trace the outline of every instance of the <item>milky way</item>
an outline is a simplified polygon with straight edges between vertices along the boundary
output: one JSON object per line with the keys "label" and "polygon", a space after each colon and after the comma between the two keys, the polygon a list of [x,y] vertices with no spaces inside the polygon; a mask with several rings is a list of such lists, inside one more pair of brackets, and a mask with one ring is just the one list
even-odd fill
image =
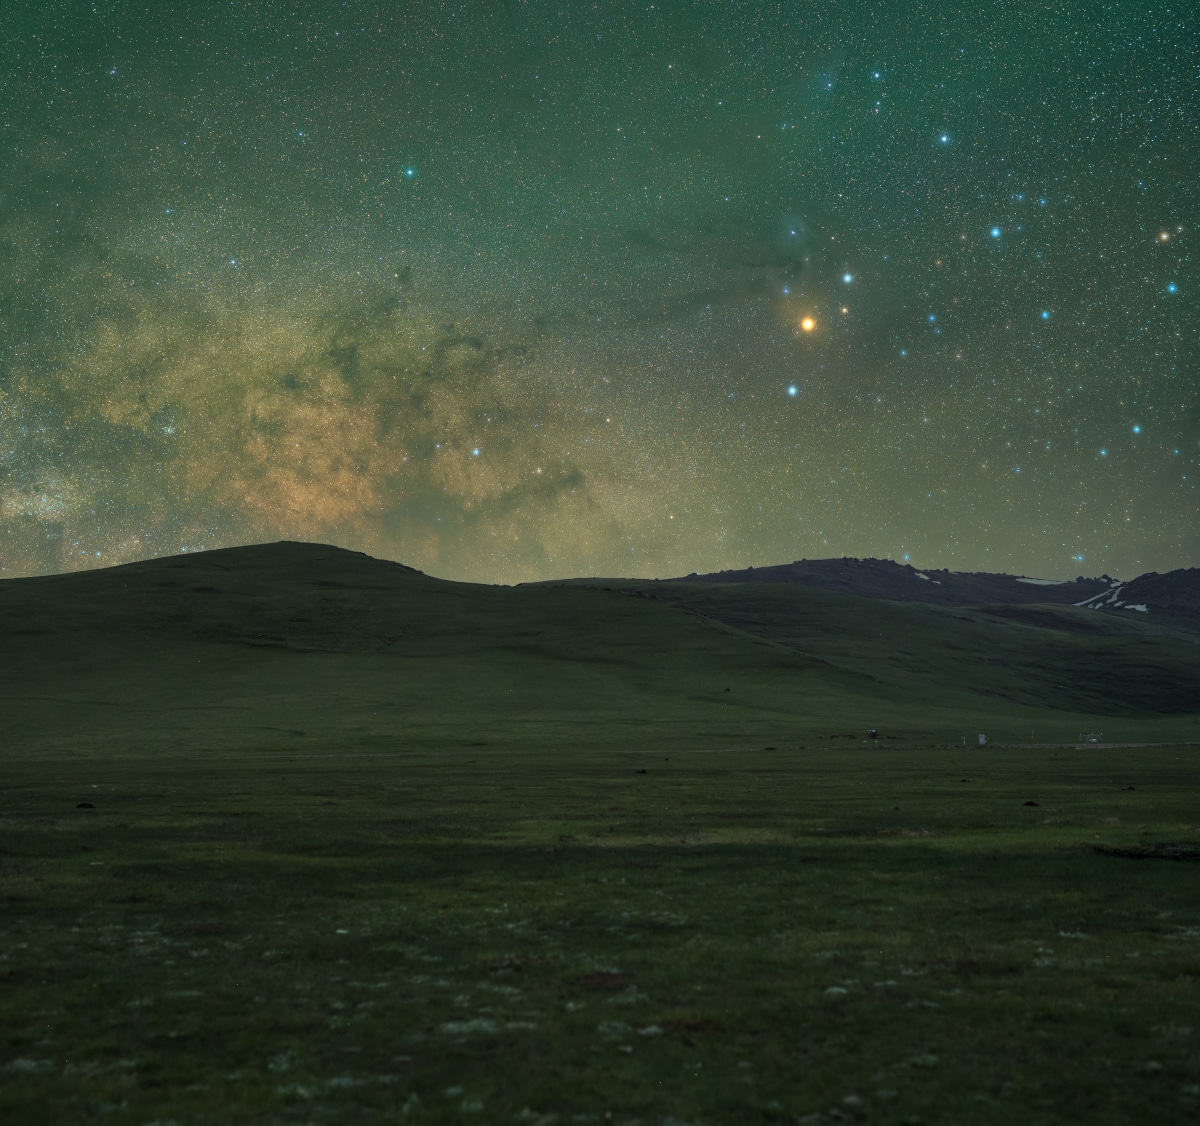
{"label": "milky way", "polygon": [[0,572],[8,577],[279,538],[327,541],[402,561],[444,577],[500,583],[577,574],[665,575],[833,555],[890,557],[929,567],[1000,570],[1053,577],[1160,570],[1197,563],[1200,435],[1198,27],[1194,15],[1151,6],[770,4],[192,4],[98,4],[26,4],[6,20],[0,72]]}

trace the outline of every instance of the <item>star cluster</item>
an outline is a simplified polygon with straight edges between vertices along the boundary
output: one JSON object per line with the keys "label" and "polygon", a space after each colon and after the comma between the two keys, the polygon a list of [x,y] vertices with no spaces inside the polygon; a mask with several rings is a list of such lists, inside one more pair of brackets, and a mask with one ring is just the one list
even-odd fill
{"label": "star cluster", "polygon": [[1200,174],[1192,15],[1138,3],[1095,12],[1048,3],[993,7],[722,3],[622,5],[333,3],[159,6],[98,1],[95,5],[22,4],[0,50],[0,568],[6,577],[284,537],[332,541],[454,578],[506,582],[583,573],[664,575],[832,555],[881,556],[940,566],[1064,577],[1195,565],[1198,552]]}

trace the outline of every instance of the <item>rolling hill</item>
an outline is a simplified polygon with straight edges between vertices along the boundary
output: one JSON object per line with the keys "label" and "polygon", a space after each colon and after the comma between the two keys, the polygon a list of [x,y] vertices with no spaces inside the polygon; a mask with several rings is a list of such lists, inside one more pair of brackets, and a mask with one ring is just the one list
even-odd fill
{"label": "rolling hill", "polygon": [[[441,581],[401,565],[323,545],[276,543],[164,558],[96,571],[0,582],[0,695],[7,746],[86,753],[117,747],[142,753],[211,748],[427,748],[454,746],[670,746],[796,745],[875,729],[907,742],[955,741],[978,728],[1009,739],[1069,740],[1100,726],[1113,738],[1164,739],[1194,735],[1200,704],[1200,646],[1195,635],[1153,613],[1102,613],[1056,601],[992,600],[972,607],[868,596],[897,565],[842,566],[842,574],[866,576],[852,591],[799,582],[675,580],[585,580],[508,588]],[[1001,590],[1006,576],[966,576],[955,590]],[[1128,585],[1158,599],[1150,577]],[[1022,582],[1016,591],[1057,591]],[[921,590],[940,581],[915,579]]]}

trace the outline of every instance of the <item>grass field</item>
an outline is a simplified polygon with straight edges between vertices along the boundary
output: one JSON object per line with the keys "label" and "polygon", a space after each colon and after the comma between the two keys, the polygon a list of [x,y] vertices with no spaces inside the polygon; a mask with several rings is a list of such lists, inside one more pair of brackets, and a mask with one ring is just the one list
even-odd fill
{"label": "grass field", "polygon": [[6,769],[0,835],[3,1050],[0,1119],[13,1122],[700,1122],[1157,1123],[1193,1121],[1200,1104],[1200,864],[1099,854],[1092,849],[1198,839],[1194,748],[1066,751],[894,751],[860,745],[842,750],[567,754],[242,755],[168,761],[30,762]]}
{"label": "grass field", "polygon": [[[0,1121],[20,1123],[500,1122],[523,1123],[1163,1123],[1195,1121],[1200,1109],[1200,741],[1188,686],[1194,641],[1119,620],[1099,627],[1068,608],[1066,624],[831,600],[754,607],[692,590],[678,607],[605,589],[506,590],[455,585],[311,551],[290,571],[267,553],[239,568],[211,555],[89,575],[0,584]],[[1046,747],[1096,729],[1127,747]],[[1140,697],[1121,703],[1118,686],[1136,657]],[[1003,745],[961,745],[979,729]],[[1040,697],[1047,674],[1063,689]]]}

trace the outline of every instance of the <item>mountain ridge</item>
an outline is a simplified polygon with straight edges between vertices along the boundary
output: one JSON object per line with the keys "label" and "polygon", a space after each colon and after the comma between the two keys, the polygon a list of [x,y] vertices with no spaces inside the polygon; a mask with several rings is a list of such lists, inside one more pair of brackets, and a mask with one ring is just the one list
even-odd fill
{"label": "mountain ridge", "polygon": [[[682,585],[776,584],[828,591],[868,599],[958,607],[1055,605],[1104,612],[1134,613],[1200,627],[1200,568],[1182,568],[1163,573],[1147,572],[1127,581],[1105,575],[1057,581],[1002,573],[921,569],[887,559],[842,557],[685,575],[662,579],[579,577],[514,584],[518,588],[575,585],[596,587],[642,585],[668,589]],[[236,573],[239,585],[257,586],[257,577],[272,584],[284,577],[333,590],[347,580],[357,587],[369,580],[389,587],[397,581],[445,582],[401,563],[330,545],[285,540],[147,559],[105,568],[0,580],[0,592],[20,584],[73,584],[93,575],[102,589],[128,578],[186,570],[195,580],[216,579],[223,573]],[[198,583],[194,593],[213,593]],[[463,587],[493,584],[459,583]]]}
{"label": "mountain ridge", "polygon": [[[1096,583],[1081,592],[1096,605],[988,603],[958,607],[876,596],[764,581],[578,580],[513,587],[447,582],[388,561],[326,545],[284,542],[168,557],[105,569],[0,582],[0,710],[5,714],[6,738],[49,747],[97,747],[114,738],[127,747],[290,746],[320,741],[427,743],[599,739],[617,728],[641,739],[713,745],[849,729],[846,723],[929,739],[960,730],[1028,730],[1025,718],[1060,737],[1103,726],[1108,735],[1186,730],[1200,719],[1200,628],[1162,612],[1165,605],[1186,614],[1189,584],[1200,572]],[[898,575],[908,586],[960,597],[941,571],[923,579],[891,563],[831,561],[811,569],[847,581]],[[1060,589],[1002,576],[1001,583],[1033,600]],[[1147,612],[1125,612],[1126,599],[1149,600]]]}
{"label": "mountain ridge", "polygon": [[803,587],[870,599],[958,607],[1057,605],[1106,612],[1132,611],[1184,623],[1193,628],[1200,626],[1200,568],[1180,568],[1165,573],[1147,572],[1127,581],[1106,575],[1057,580],[988,572],[961,572],[944,569],[919,569],[887,559],[843,557],[685,575],[662,579],[578,579],[558,581],[591,585],[636,583],[668,588],[681,585],[774,584]]}

